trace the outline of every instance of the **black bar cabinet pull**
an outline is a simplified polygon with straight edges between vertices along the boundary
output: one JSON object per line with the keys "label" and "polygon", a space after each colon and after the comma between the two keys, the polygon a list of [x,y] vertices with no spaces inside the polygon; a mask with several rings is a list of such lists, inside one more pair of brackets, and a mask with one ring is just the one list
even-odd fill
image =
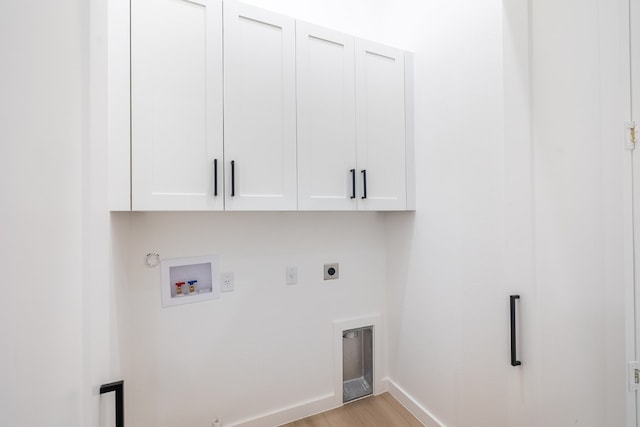
{"label": "black bar cabinet pull", "polygon": [[361,172],[363,176],[363,196],[360,198],[365,199],[367,198],[367,185],[366,174],[366,170],[362,170]]}
{"label": "black bar cabinet pull", "polygon": [[217,159],[213,159],[213,185],[214,189],[213,194],[214,196],[218,196],[218,170]]}
{"label": "black bar cabinet pull", "polygon": [[510,321],[511,343],[511,366],[521,366],[521,361],[517,360],[516,330],[516,302],[520,297],[520,295],[510,295]]}
{"label": "black bar cabinet pull", "polygon": [[234,197],[235,195],[235,162],[233,159],[231,162],[231,196]]}
{"label": "black bar cabinet pull", "polygon": [[353,199],[357,198],[356,197],[356,176],[355,178],[356,171],[355,169],[351,169],[350,171],[352,176],[352,194],[350,198]]}
{"label": "black bar cabinet pull", "polygon": [[119,381],[107,384],[101,385],[100,390],[100,394],[110,393],[115,391],[115,427],[125,427],[124,418],[124,381]]}

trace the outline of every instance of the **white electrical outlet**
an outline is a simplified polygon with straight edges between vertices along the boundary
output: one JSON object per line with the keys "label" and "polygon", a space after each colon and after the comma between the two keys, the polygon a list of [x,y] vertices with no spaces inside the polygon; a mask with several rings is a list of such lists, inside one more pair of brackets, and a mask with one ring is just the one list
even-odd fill
{"label": "white electrical outlet", "polygon": [[287,266],[286,269],[286,284],[289,285],[293,285],[297,284],[297,275],[298,277],[297,271],[297,267],[295,266]]}
{"label": "white electrical outlet", "polygon": [[221,292],[230,292],[234,291],[235,287],[234,280],[234,273],[232,272],[225,272],[227,273],[222,273],[220,274],[221,286]]}

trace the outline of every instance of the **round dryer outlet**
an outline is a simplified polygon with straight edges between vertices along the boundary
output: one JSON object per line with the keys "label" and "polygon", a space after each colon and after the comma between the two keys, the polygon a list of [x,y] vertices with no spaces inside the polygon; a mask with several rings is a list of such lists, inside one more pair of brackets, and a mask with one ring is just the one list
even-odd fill
{"label": "round dryer outlet", "polygon": [[331,263],[329,264],[324,264],[324,280],[329,280],[338,279],[339,277],[339,263]]}

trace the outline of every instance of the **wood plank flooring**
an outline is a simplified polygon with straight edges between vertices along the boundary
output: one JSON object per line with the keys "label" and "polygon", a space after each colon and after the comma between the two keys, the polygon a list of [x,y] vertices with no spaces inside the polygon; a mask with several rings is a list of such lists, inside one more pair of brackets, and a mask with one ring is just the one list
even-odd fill
{"label": "wood plank flooring", "polygon": [[282,427],[424,427],[422,423],[415,418],[412,414],[388,393],[383,393],[381,395],[370,397],[346,404],[344,406],[281,426]]}

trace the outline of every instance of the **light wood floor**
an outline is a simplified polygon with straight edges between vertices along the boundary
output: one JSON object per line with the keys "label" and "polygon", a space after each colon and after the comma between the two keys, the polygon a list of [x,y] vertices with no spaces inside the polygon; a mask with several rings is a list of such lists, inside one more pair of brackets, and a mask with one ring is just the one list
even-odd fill
{"label": "light wood floor", "polygon": [[422,423],[419,421],[388,393],[384,393],[380,395],[363,399],[350,403],[338,408],[281,426],[282,427],[424,427]]}

